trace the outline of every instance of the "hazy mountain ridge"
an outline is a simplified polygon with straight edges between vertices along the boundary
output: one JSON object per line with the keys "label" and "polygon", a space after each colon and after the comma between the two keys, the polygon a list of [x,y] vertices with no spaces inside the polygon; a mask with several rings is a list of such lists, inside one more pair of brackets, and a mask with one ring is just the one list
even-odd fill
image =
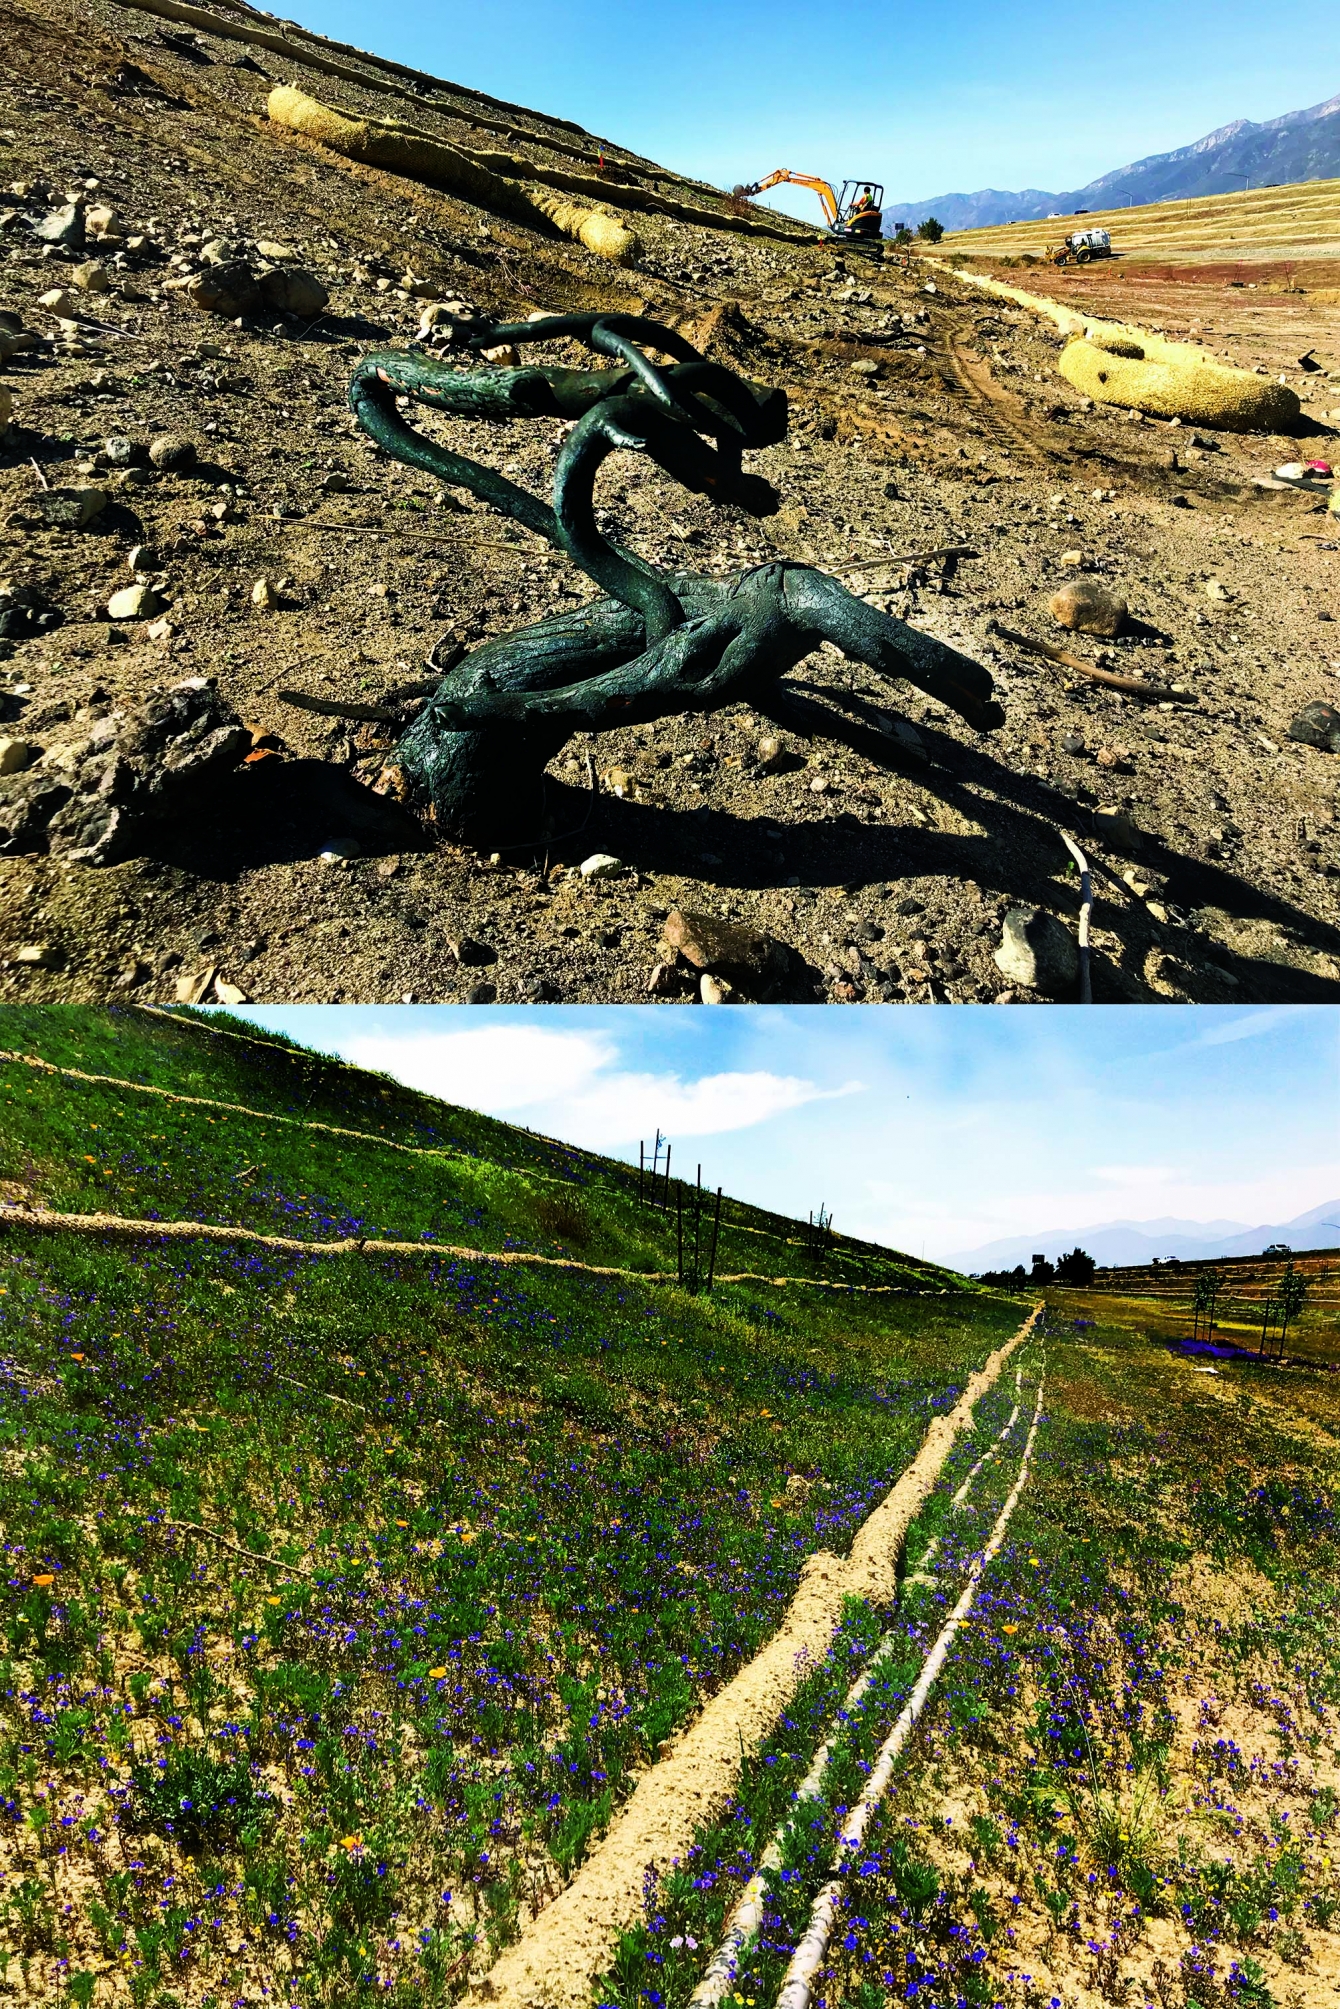
{"label": "hazy mountain ridge", "polygon": [[1297,1250],[1340,1247],[1340,1201],[1334,1198],[1283,1224],[1250,1226],[1234,1221],[1198,1222],[1164,1218],[1141,1222],[1116,1220],[1081,1229],[1065,1228],[1003,1238],[947,1257],[952,1266],[969,1274],[1030,1264],[1033,1252],[1041,1252],[1052,1260],[1078,1244],[1104,1266],[1140,1264],[1162,1259],[1198,1260],[1259,1254],[1270,1243],[1279,1241]]}
{"label": "hazy mountain ridge", "polygon": [[1018,220],[1037,220],[1057,211],[1068,215],[1078,209],[1099,209],[1230,192],[1249,180],[1253,186],[1340,177],[1340,94],[1317,105],[1260,122],[1238,119],[1181,148],[1147,157],[1101,175],[1082,188],[1066,192],[981,190],[971,193],[948,193],[924,199],[891,201],[884,206],[887,220],[915,225],[933,213],[948,231],[982,228]]}

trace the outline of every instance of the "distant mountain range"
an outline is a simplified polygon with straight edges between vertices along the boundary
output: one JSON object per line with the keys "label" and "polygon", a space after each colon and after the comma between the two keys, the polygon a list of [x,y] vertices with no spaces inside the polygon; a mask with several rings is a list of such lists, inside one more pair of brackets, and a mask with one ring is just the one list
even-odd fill
{"label": "distant mountain range", "polygon": [[1058,193],[1029,189],[1012,192],[986,188],[971,194],[949,193],[923,199],[890,201],[883,207],[888,232],[900,221],[914,227],[933,214],[947,230],[957,231],[1048,217],[1053,211],[1068,215],[1080,209],[1096,210],[1222,193],[1250,186],[1340,177],[1340,95],[1323,103],[1260,123],[1239,119],[1184,147],[1143,159],[1099,177],[1080,189]]}
{"label": "distant mountain range", "polygon": [[1159,1259],[1201,1260],[1261,1253],[1273,1241],[1287,1244],[1296,1251],[1340,1246],[1340,1199],[1335,1199],[1282,1224],[1251,1227],[1231,1220],[1200,1222],[1166,1218],[1137,1222],[1118,1220],[1079,1230],[1073,1228],[1044,1230],[1033,1235],[1008,1237],[948,1256],[947,1263],[962,1273],[979,1274],[985,1270],[1009,1269],[1021,1262],[1029,1268],[1033,1253],[1040,1252],[1052,1261],[1078,1244],[1102,1266],[1144,1264]]}

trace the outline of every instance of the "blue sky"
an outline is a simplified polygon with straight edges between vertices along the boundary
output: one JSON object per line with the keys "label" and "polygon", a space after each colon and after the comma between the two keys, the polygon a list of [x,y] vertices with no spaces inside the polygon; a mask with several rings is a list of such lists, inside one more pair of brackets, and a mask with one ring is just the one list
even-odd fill
{"label": "blue sky", "polygon": [[[511,0],[505,9],[446,7],[405,0],[389,13],[363,0],[299,0],[295,16],[307,27],[497,96],[563,116],[665,164],[721,185],[756,179],[779,165],[832,177],[876,176],[892,200],[981,187],[1068,189],[1147,154],[1186,144],[1238,116],[1257,120],[1313,104],[1340,90],[1340,51],[1334,0],[1283,0],[1266,14],[1244,0],[1217,0],[1212,10],[1188,0],[1120,0],[1095,13],[1050,0],[943,0],[936,6],[898,4],[828,10],[781,0],[634,0],[618,8],[574,0]],[[787,205],[810,217],[814,199],[801,196]]]}
{"label": "blue sky", "polygon": [[1340,1195],[1340,1013],[1324,1007],[1254,1008],[711,1008],[248,1007],[243,1015],[440,1096],[632,1161],[657,1125],[674,1141],[676,1171],[702,1163],[704,1182],[795,1216],[825,1202],[844,1231],[940,1258],[1011,1233],[1163,1217],[1276,1224]]}

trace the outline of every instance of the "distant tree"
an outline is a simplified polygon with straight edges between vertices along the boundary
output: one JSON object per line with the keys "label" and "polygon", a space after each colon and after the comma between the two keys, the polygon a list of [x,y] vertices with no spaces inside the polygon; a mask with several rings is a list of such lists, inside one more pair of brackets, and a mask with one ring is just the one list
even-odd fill
{"label": "distant tree", "polygon": [[912,232],[905,223],[898,223],[892,235],[892,241],[895,246],[902,247],[909,245],[914,241]]}
{"label": "distant tree", "polygon": [[980,1274],[977,1280],[990,1287],[1012,1290],[1021,1290],[1026,1287],[1028,1280],[1023,1264],[1019,1264],[1012,1270],[988,1271]]}
{"label": "distant tree", "polygon": [[1096,1269],[1096,1261],[1081,1248],[1077,1247],[1070,1252],[1060,1257],[1056,1265],[1056,1281],[1062,1284],[1084,1288],[1093,1282]]}
{"label": "distant tree", "polygon": [[1034,1254],[1031,1271],[1028,1280],[1032,1284],[1050,1284],[1056,1276],[1055,1266],[1041,1254]]}
{"label": "distant tree", "polygon": [[917,235],[921,239],[930,243],[939,243],[944,235],[944,227],[937,219],[932,216],[926,219],[918,226]]}

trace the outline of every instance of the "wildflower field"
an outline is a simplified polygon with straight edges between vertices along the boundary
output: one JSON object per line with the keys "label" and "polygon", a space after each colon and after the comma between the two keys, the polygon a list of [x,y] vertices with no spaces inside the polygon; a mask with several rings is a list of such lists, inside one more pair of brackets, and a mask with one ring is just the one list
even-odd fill
{"label": "wildflower field", "polygon": [[[839,1294],[813,1284],[719,1286],[710,1297],[578,1266],[674,1271],[674,1219],[637,1200],[636,1173],[276,1045],[141,1012],[0,1010],[0,1050],[207,1100],[187,1102],[0,1061],[0,1173],[12,1219],[0,1222],[0,1444],[6,1575],[0,1717],[1,1989],[18,2002],[452,2001],[563,1884],[658,1749],[770,1636],[814,1550],[842,1551],[980,1361],[1018,1326],[1019,1307],[894,1253],[842,1242],[807,1251],[803,1232],[735,1202],[723,1209],[718,1267],[876,1283],[881,1295]],[[224,1243],[109,1237],[15,1224],[17,1206],[236,1223],[318,1240],[366,1234],[364,1251],[338,1259]],[[573,1268],[522,1268],[431,1253],[431,1239],[575,1255]],[[425,1240],[423,1255],[377,1256],[376,1237]]]}
{"label": "wildflower field", "polygon": [[[1028,1305],[869,1245],[807,1246],[805,1231],[732,1201],[723,1210],[721,1267],[815,1281],[719,1285],[709,1297],[634,1273],[673,1269],[673,1219],[638,1200],[636,1172],[279,1046],[141,1011],[0,1011],[0,1049],[203,1099],[193,1104],[0,1060],[0,1178],[11,1203],[238,1224],[313,1240],[366,1236],[347,1256],[0,1223],[0,1445],[6,1577],[0,1694],[0,2000],[111,2005],[455,2003],[533,1931],[681,1731],[775,1633],[813,1554],[839,1555]],[[603,1971],[552,1975],[552,2002],[644,2009],[922,2005],[980,2009],[1323,2009],[1340,1977],[1340,1560],[1336,1527],[1340,1338],[1333,1309],[1304,1311],[1287,1367],[1178,1356],[1178,1306],[1062,1291],[977,1405],[912,1525],[896,1603],[849,1602],[831,1651],[810,1664],[770,1736],[743,1746],[731,1801],[642,1892],[641,1916],[611,1934]],[[952,1609],[965,1613],[879,1801],[847,1836]],[[571,1267],[502,1266],[488,1251],[570,1255]],[[423,1240],[423,1254],[379,1256],[376,1238]],[[436,1240],[480,1248],[477,1260],[432,1251]],[[728,1939],[751,1891],[753,1925]]]}

